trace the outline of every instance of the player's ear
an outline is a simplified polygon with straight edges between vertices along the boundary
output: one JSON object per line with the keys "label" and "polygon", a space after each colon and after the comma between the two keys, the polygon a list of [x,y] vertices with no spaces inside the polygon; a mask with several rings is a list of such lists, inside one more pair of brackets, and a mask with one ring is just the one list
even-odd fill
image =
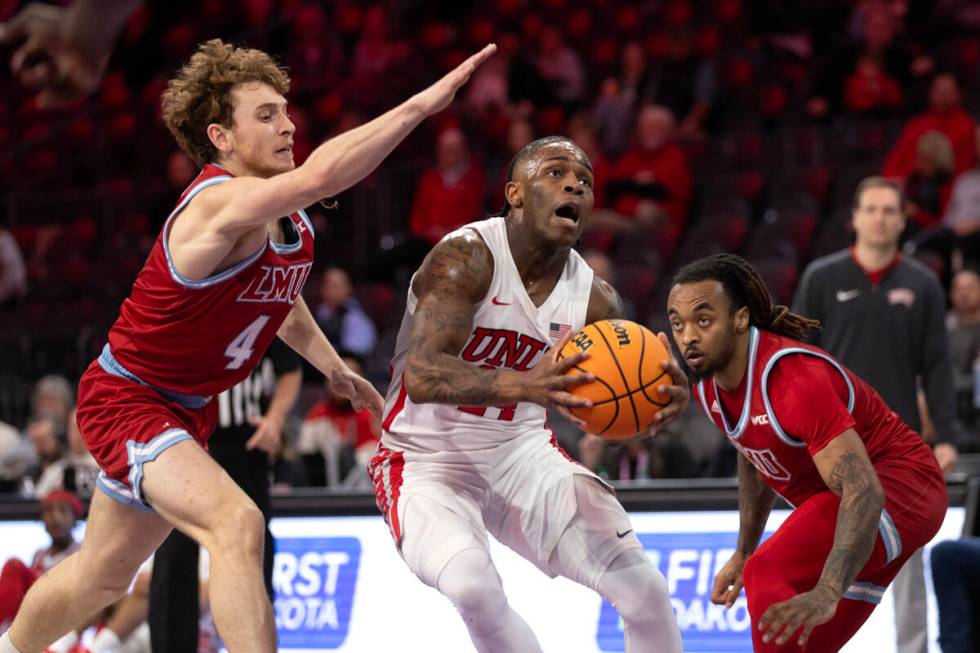
{"label": "player's ear", "polygon": [[206,132],[209,139],[219,153],[225,153],[229,151],[231,147],[231,138],[227,129],[216,123],[212,123],[208,125]]}
{"label": "player's ear", "polygon": [[748,306],[744,306],[738,309],[737,309],[734,315],[734,324],[736,332],[740,335],[746,333],[750,324],[750,312]]}
{"label": "player's ear", "polygon": [[505,188],[505,197],[510,206],[516,208],[522,207],[523,203],[523,190],[520,184],[514,181],[509,181]]}

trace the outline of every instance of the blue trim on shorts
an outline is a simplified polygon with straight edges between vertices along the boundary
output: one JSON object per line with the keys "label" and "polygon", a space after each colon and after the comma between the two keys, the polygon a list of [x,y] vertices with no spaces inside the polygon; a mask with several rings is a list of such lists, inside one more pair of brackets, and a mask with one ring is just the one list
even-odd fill
{"label": "blue trim on shorts", "polygon": [[887,510],[882,509],[878,530],[886,551],[886,562],[890,563],[900,556],[902,552],[902,544],[900,536],[892,519]]}
{"label": "blue trim on shorts", "polygon": [[213,396],[193,395],[187,395],[166,390],[155,386],[144,381],[124,367],[113,355],[108,342],[104,347],[98,359],[99,364],[104,371],[152,389],[166,399],[178,404],[187,410],[198,410],[202,408],[211,400]]}
{"label": "blue trim on shorts", "polygon": [[122,504],[136,509],[142,512],[155,512],[151,507],[133,497],[129,489],[126,485],[108,477],[102,470],[97,479],[96,485],[110,498]]}
{"label": "blue trim on shorts", "polygon": [[128,478],[133,495],[135,499],[152,510],[142,495],[141,486],[143,475],[143,464],[155,460],[159,455],[171,447],[185,440],[193,440],[192,436],[185,430],[180,428],[172,428],[156,436],[146,443],[141,443],[131,440],[126,443],[130,468]]}

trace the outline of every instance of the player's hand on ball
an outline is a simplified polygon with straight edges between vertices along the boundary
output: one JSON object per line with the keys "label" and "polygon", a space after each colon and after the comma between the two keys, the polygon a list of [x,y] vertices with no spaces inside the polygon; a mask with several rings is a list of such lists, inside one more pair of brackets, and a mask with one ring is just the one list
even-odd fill
{"label": "player's hand on ball", "polygon": [[672,353],[669,361],[661,363],[661,367],[666,371],[672,380],[673,384],[659,386],[657,390],[664,399],[669,399],[670,403],[657,413],[652,424],[643,435],[652,436],[657,435],[687,410],[690,400],[690,392],[688,379],[678,363],[672,352],[668,338],[664,332],[660,332],[656,335],[667,351]]}
{"label": "player's hand on ball", "polygon": [[520,375],[524,400],[548,407],[553,406],[570,421],[580,427],[584,423],[567,411],[566,407],[591,407],[592,401],[571,394],[566,390],[575,385],[592,382],[595,378],[594,373],[566,374],[566,372],[589,357],[588,352],[580,352],[559,360],[558,356],[573,334],[568,333],[542,357],[538,364],[525,373]]}
{"label": "player's hand on ball", "polygon": [[759,620],[758,627],[763,633],[763,642],[775,641],[777,645],[783,645],[802,627],[797,643],[800,647],[804,647],[814,627],[831,620],[835,615],[839,599],[835,594],[819,585],[810,591],[802,593],[786,601],[770,606]]}
{"label": "player's hand on ball", "polygon": [[370,382],[352,371],[345,364],[332,371],[329,375],[330,390],[350,400],[355,411],[359,411],[365,408],[369,409],[376,417],[380,417],[383,411],[384,400]]}
{"label": "player's hand on ball", "polygon": [[740,593],[743,585],[742,580],[742,571],[746,560],[742,553],[735,552],[729,560],[716,575],[714,582],[710,599],[715,605],[723,605],[727,608],[732,608]]}

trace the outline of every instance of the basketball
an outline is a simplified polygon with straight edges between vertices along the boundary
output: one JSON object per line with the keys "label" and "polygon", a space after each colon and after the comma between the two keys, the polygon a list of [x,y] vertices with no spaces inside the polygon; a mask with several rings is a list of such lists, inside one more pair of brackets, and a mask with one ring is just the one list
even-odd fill
{"label": "basketball", "polygon": [[587,325],[573,336],[559,354],[559,359],[584,351],[590,355],[587,359],[569,370],[568,374],[591,373],[596,377],[594,381],[570,387],[566,390],[573,395],[591,400],[593,404],[590,408],[569,408],[570,412],[585,422],[587,431],[610,440],[626,439],[645,431],[652,423],[656,414],[670,402],[670,397],[658,393],[658,387],[673,384],[671,377],[659,365],[669,360],[670,354],[653,332],[641,325],[628,320],[604,320]]}

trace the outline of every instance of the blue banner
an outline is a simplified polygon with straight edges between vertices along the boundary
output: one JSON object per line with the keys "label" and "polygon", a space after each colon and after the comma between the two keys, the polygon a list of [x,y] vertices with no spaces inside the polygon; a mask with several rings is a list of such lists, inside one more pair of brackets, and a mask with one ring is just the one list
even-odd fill
{"label": "blue banner", "polygon": [[280,649],[336,649],[342,646],[349,632],[351,613],[361,554],[361,544],[356,537],[279,537],[276,541],[276,549],[273,579],[275,598],[274,604]]}
{"label": "blue banner", "polygon": [[[733,532],[707,532],[703,533],[638,533],[639,538],[651,560],[667,579],[672,607],[680,627],[685,653],[752,653],[751,626],[744,592],[730,609],[710,603],[710,594],[715,575],[731,557],[737,542],[737,534]],[[622,621],[612,605],[604,600],[600,612],[597,634],[597,644],[602,652],[624,652],[624,638]]]}

